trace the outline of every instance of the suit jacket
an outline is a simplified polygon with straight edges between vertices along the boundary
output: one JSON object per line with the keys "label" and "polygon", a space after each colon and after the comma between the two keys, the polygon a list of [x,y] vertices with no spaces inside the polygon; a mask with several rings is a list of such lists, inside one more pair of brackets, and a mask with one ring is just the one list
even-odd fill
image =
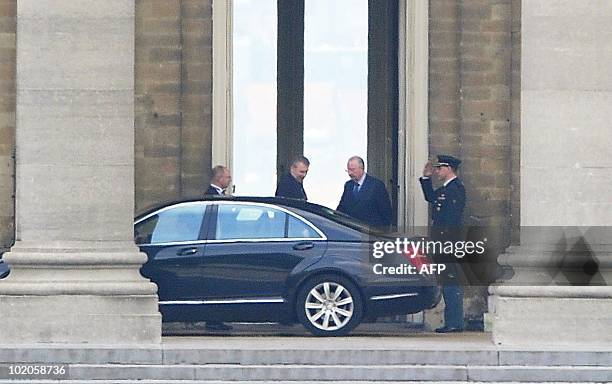
{"label": "suit jacket", "polygon": [[223,194],[219,193],[217,189],[211,185],[210,185],[207,190],[206,189],[205,195],[221,195]]}
{"label": "suit jacket", "polygon": [[344,190],[339,204],[337,210],[363,222],[373,227],[383,228],[391,226],[392,220],[392,209],[390,199],[387,191],[383,182],[376,178],[366,174],[364,181],[358,193],[354,193],[353,190],[356,183],[352,180],[347,181],[344,186]]}
{"label": "suit jacket", "polygon": [[283,176],[278,185],[274,196],[281,197],[292,198],[296,199],[307,200],[307,196],[303,187],[303,184],[299,182],[289,173],[288,173]]}
{"label": "suit jacket", "polygon": [[465,189],[463,183],[457,178],[453,179],[446,187],[442,186],[434,191],[431,178],[425,178],[421,177],[419,180],[426,200],[432,205],[432,226],[445,228],[452,227],[461,227],[463,223],[463,215],[466,199]]}

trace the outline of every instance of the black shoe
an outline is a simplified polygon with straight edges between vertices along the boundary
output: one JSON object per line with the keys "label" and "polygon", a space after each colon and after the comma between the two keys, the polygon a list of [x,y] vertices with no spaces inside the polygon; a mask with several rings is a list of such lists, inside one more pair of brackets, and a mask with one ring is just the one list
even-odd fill
{"label": "black shoe", "polygon": [[458,333],[463,332],[463,329],[461,328],[453,327],[449,327],[443,326],[445,327],[438,328],[434,331],[437,333]]}
{"label": "black shoe", "polygon": [[205,326],[206,331],[207,330],[216,331],[227,331],[233,329],[233,327],[222,322],[207,322]]}

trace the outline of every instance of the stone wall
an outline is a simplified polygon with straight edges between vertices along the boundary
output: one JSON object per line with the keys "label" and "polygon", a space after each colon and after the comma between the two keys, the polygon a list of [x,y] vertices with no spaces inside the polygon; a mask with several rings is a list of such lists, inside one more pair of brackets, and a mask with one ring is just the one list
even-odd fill
{"label": "stone wall", "polygon": [[511,100],[512,104],[511,115],[511,194],[510,207],[512,231],[511,232],[511,243],[518,244],[520,237],[520,167],[521,130],[520,128],[521,114],[520,104],[521,102],[521,0],[512,0],[512,25],[511,29],[512,49],[512,54],[511,69],[512,73],[511,88]]}
{"label": "stone wall", "polygon": [[[612,222],[610,211],[612,200],[609,192],[612,187],[612,153],[609,148],[612,137],[611,123],[612,119],[612,76],[610,76],[612,24],[612,3],[593,0],[582,0],[579,6],[568,0],[541,2],[530,0],[523,3],[524,34],[529,36],[522,45],[524,64],[522,94],[522,109],[521,218],[522,226],[609,226]],[[610,238],[606,235],[596,241],[602,244],[609,244]]]}
{"label": "stone wall", "polygon": [[460,96],[461,80],[459,62],[460,56],[459,52],[460,46],[460,5],[456,0],[430,0],[429,47],[429,104],[430,154],[448,153],[459,154],[460,130]]}
{"label": "stone wall", "polygon": [[513,4],[520,4],[520,0],[430,0],[430,153],[434,155],[442,153],[454,154],[464,159],[460,174],[466,185],[468,196],[466,219],[470,224],[502,225],[509,228],[511,213],[511,198],[514,187],[512,175],[513,165],[518,162],[518,135],[512,135],[513,131],[519,132],[518,112],[519,83],[518,62],[512,59],[520,48],[520,14],[513,21]]}
{"label": "stone wall", "polygon": [[16,44],[16,0],[0,0],[0,251],[8,249],[14,241],[14,153],[15,131],[15,76],[16,70],[15,66]]}
{"label": "stone wall", "polygon": [[136,140],[136,210],[141,211],[147,207],[161,202],[200,194],[207,186],[211,165],[212,95],[212,0],[138,0],[136,4],[136,59],[135,82],[136,91],[135,118]]}

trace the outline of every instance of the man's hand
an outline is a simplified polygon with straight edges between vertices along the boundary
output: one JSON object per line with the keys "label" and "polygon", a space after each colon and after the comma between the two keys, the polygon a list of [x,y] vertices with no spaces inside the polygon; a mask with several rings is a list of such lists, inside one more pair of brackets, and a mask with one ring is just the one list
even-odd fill
{"label": "man's hand", "polygon": [[431,161],[428,161],[425,166],[423,170],[423,176],[425,177],[429,177],[433,174],[434,168]]}

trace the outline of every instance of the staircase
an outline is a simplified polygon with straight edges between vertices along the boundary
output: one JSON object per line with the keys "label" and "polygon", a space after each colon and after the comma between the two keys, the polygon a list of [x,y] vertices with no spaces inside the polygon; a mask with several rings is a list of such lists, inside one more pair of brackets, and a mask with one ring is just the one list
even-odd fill
{"label": "staircase", "polygon": [[[212,384],[305,383],[323,382],[346,383],[509,383],[522,382],[595,383],[612,382],[612,349],[588,350],[576,350],[559,348],[519,349],[497,347],[491,344],[488,334],[475,333],[448,335],[425,334],[384,337],[313,338],[309,337],[179,337],[165,338],[162,346],[120,349],[99,347],[84,348],[80,346],[15,348],[0,347],[0,383],[7,382],[6,366],[12,362],[48,363],[69,362],[66,376],[52,378],[67,383],[206,383]],[[50,382],[41,379],[30,383]]]}

